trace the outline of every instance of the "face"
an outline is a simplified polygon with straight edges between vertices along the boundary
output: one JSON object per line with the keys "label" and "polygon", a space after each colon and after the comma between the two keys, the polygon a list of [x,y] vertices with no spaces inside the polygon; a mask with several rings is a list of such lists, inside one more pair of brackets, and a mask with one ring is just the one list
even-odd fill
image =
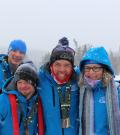
{"label": "face", "polygon": [[67,76],[68,78],[69,74],[70,76],[72,72],[72,65],[69,61],[65,60],[58,60],[54,62],[53,65],[53,69],[56,76],[61,80],[65,80]]}
{"label": "face", "polygon": [[84,75],[88,78],[92,79],[93,80],[98,80],[102,79],[103,73],[103,67],[101,65],[97,64],[87,64],[86,66],[85,64],[84,71]]}
{"label": "face", "polygon": [[27,98],[25,99],[29,99],[35,92],[35,87],[34,89],[33,85],[26,81],[21,79],[22,80],[17,81],[17,88],[20,93],[24,96]]}
{"label": "face", "polygon": [[14,51],[10,51],[8,57],[8,61],[13,64],[17,66],[20,64],[21,64],[21,63],[23,60],[25,56],[25,54],[20,52],[21,51],[16,50]]}

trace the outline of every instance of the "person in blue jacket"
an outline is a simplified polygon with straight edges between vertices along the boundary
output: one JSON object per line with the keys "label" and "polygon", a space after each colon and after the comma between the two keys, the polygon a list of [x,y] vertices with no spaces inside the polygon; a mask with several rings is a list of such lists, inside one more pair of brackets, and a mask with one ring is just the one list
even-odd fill
{"label": "person in blue jacket", "polygon": [[8,54],[4,55],[5,54],[1,55],[0,56],[0,90],[1,90],[3,85],[5,81],[5,80],[14,75],[14,73],[16,70],[19,64],[20,65],[23,61],[23,60],[25,57],[27,49],[26,44],[24,41],[17,39],[12,41],[11,41],[9,46],[8,49]]}
{"label": "person in blue jacket", "polygon": [[69,42],[67,38],[63,36],[63,38],[59,40],[58,44],[52,51],[49,62],[41,67],[39,71],[40,85],[41,89],[39,91],[43,107],[43,113],[45,129],[45,135],[77,135],[78,131],[78,122],[79,124],[78,116],[79,104],[78,106],[79,101],[78,100],[79,95],[78,93],[79,91],[77,83],[77,74],[75,73],[74,66],[74,57],[75,53],[73,49],[69,47]]}
{"label": "person in blue jacket", "polygon": [[79,135],[120,135],[120,112],[119,108],[120,94],[120,90],[117,90],[114,80],[114,72],[110,61],[107,53],[104,47],[93,47],[95,48],[90,48],[85,54],[82,59],[80,63],[80,69],[81,73],[79,83],[80,91],[80,95],[79,114],[80,120]]}
{"label": "person in blue jacket", "polygon": [[0,96],[0,104],[1,102],[0,109],[0,135],[44,135],[44,129],[42,113],[42,107],[39,96],[38,95],[37,87],[38,83],[38,74],[36,69],[34,65],[30,63],[24,63],[26,64],[21,64],[17,69],[15,73],[14,77],[9,78],[6,82],[3,88],[3,92]]}

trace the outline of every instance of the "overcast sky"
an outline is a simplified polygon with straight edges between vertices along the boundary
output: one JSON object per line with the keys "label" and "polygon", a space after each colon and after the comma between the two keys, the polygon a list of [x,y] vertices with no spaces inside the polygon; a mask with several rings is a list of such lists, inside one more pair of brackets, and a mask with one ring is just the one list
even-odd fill
{"label": "overcast sky", "polygon": [[103,45],[107,50],[111,49],[117,51],[120,45],[120,0],[0,0],[0,47],[4,46],[7,48],[10,41],[14,39],[21,39],[25,40],[27,44],[29,49],[35,48],[41,50],[51,50],[56,45],[58,40],[62,37],[65,36],[69,38],[71,46],[73,47],[73,39],[75,38],[79,44],[91,44],[97,46]]}

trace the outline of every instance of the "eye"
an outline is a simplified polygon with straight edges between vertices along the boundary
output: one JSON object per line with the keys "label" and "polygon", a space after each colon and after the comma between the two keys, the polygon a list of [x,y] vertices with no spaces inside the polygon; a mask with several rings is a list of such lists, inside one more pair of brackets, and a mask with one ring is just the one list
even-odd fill
{"label": "eye", "polygon": [[84,70],[86,71],[90,71],[91,67],[85,67]]}
{"label": "eye", "polygon": [[72,67],[71,64],[66,64],[65,67],[67,68],[71,68]]}
{"label": "eye", "polygon": [[93,67],[93,71],[97,72],[101,70],[103,68],[101,67]]}
{"label": "eye", "polygon": [[61,66],[60,65],[59,63],[55,63],[56,68],[57,66]]}
{"label": "eye", "polygon": [[95,67],[90,67],[86,66],[84,69],[85,72],[90,72],[90,70],[95,71],[93,72],[98,72],[104,67],[98,66],[100,67],[97,67],[93,66]]}

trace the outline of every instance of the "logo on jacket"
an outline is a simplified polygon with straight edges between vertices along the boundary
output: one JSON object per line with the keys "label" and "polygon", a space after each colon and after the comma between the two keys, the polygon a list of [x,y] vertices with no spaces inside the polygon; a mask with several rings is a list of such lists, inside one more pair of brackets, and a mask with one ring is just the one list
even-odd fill
{"label": "logo on jacket", "polygon": [[105,98],[106,97],[102,97],[99,99],[99,103],[106,103]]}

